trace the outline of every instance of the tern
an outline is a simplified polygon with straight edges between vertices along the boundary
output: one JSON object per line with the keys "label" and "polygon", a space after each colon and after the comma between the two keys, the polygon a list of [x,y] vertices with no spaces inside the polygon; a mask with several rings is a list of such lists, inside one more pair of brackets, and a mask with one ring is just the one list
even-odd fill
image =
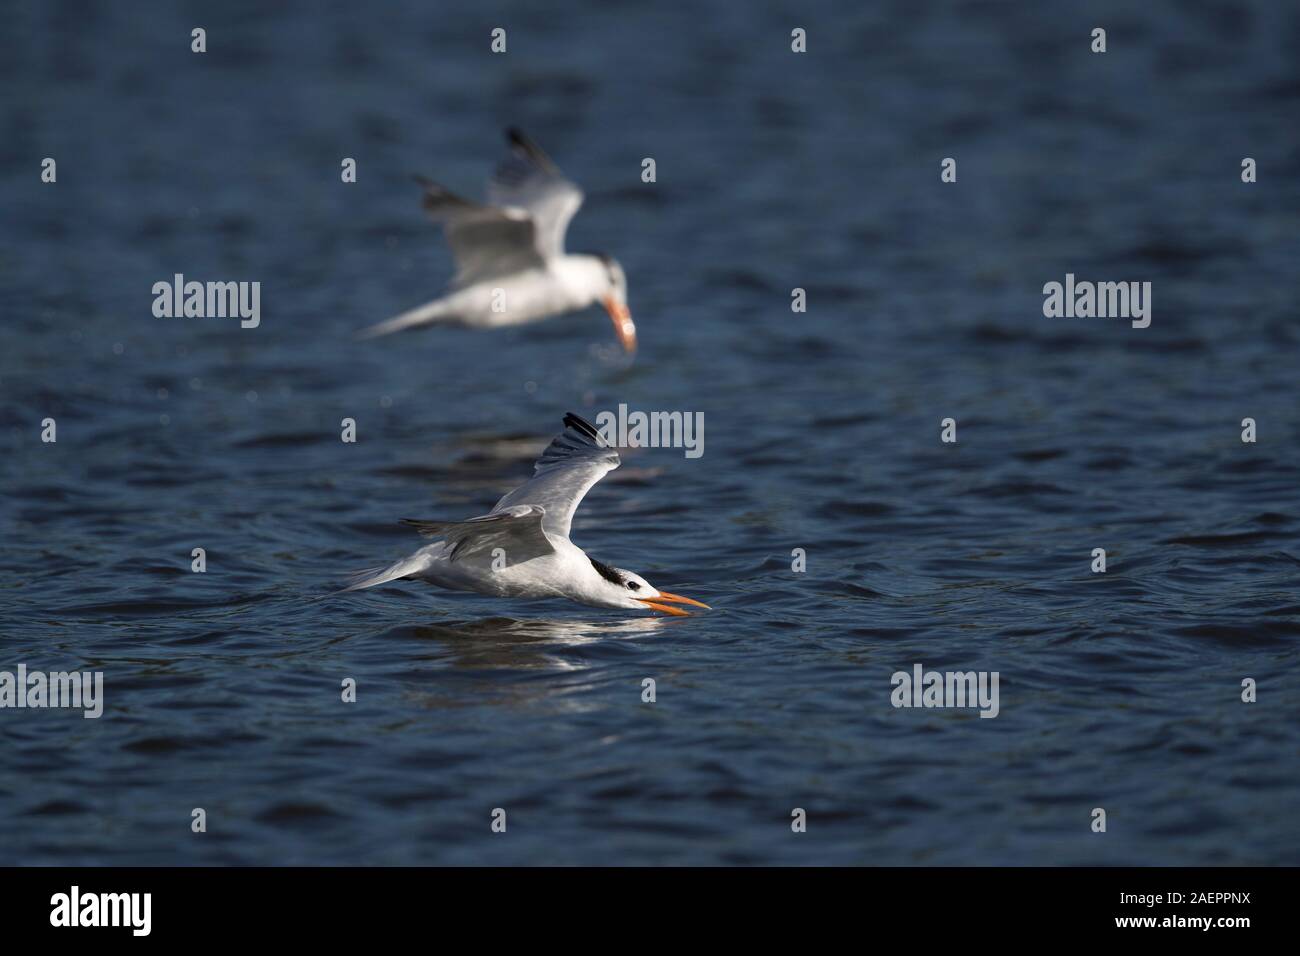
{"label": "tern", "polygon": [[369,338],[432,323],[450,323],[475,328],[494,328],[531,322],[585,308],[599,301],[609,314],[620,342],[628,354],[636,351],[636,330],[628,305],[625,273],[617,261],[606,254],[566,254],[564,244],[567,226],[584,201],[584,193],[525,134],[513,128],[505,131],[510,150],[489,183],[487,205],[470,201],[423,177],[416,177],[424,191],[423,208],[436,223],[442,224],[457,267],[449,292],[442,297],[362,331],[360,337]]}
{"label": "tern", "polygon": [[358,571],[344,591],[366,589],[401,579],[417,579],[446,589],[517,598],[562,598],[597,607],[660,611],[669,615],[690,616],[672,603],[709,608],[701,602],[655,588],[639,574],[596,561],[569,540],[573,515],[589,489],[608,472],[620,466],[620,458],[589,422],[570,412],[564,418],[564,429],[536,460],[534,477],[504,496],[488,514],[462,521],[402,520],[424,536],[439,539],[389,566]]}

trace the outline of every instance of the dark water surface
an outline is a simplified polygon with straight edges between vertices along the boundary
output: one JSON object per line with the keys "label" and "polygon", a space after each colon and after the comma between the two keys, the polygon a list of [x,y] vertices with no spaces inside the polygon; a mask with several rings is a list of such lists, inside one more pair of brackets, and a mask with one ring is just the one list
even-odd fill
{"label": "dark water surface", "polygon": [[[66,711],[0,710],[0,863],[555,863],[1300,864],[1295,810],[1300,800],[1300,439],[1296,264],[1300,259],[1300,14],[1292,4],[917,4],[909,1],[835,6],[586,4],[563,13],[523,4],[246,5],[5,4],[0,44],[0,477],[0,668],[103,670],[107,709],[98,721]],[[590,416],[619,404],[705,413],[705,455],[636,451],[586,499],[573,538],[593,554],[716,607],[689,619],[659,620],[553,602],[507,603],[408,584],[323,598],[348,570],[394,558],[420,544],[396,519],[479,515],[524,476],[568,409]],[[412,172],[476,195],[510,122],[528,129],[588,192],[569,247],[608,250],[626,266],[643,349],[629,368],[597,310],[499,334],[438,329],[357,344],[352,331],[434,297],[451,271],[439,234],[420,214]],[[1001,714],[891,708],[890,674],[914,665],[1000,672]],[[1153,322],[1043,317],[1041,287],[1070,271],[1082,279],[1152,281]],[[261,281],[263,321],[153,318],[151,286],[180,272],[193,279]],[[1109,53],[1089,53],[1089,30],[1108,28]],[[508,54],[488,52],[492,27],[508,28]],[[189,53],[191,27],[207,28],[209,53]],[[792,27],[808,29],[808,54],[790,53]],[[358,159],[357,184],[338,181],[342,157]],[[957,445],[938,441],[942,418],[958,420]],[[58,184],[39,182],[43,157],[57,158]],[[790,833],[791,808],[808,810],[808,833]],[[958,158],[958,183],[938,182],[946,156]],[[1089,832],[1092,808],[1108,810],[1108,833]],[[807,289],[808,313],[791,314],[791,288]],[[358,420],[359,442],[339,441],[342,418]],[[189,572],[192,548],[207,549],[207,574]],[[1259,182],[1239,181],[1244,156],[1258,160]],[[190,833],[192,808],[208,811],[208,833]],[[489,832],[494,807],[508,810],[507,834]],[[656,158],[658,183],[640,182],[642,158]],[[343,678],[358,681],[358,703],[340,703]],[[1242,418],[1257,420],[1259,442],[1241,443]],[[44,417],[57,419],[57,444],[39,441]],[[1108,550],[1108,572],[1090,573],[1094,547]],[[1258,681],[1258,703],[1239,701],[1245,677]],[[807,549],[807,573],[791,572],[791,549]]]}

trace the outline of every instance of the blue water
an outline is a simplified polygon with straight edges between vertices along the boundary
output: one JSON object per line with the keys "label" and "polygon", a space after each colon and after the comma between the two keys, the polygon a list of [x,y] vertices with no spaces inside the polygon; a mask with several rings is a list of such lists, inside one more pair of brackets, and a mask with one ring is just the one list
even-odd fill
{"label": "blue water", "polygon": [[[0,472],[0,667],[104,672],[105,714],[0,709],[0,864],[148,864],[1299,864],[1300,435],[1295,265],[1300,259],[1300,14],[1292,5],[899,3],[691,5],[445,5],[4,4],[0,50]],[[663,448],[630,452],[578,511],[573,538],[594,555],[715,608],[671,621],[553,602],[503,602],[410,584],[327,598],[347,571],[393,559],[421,544],[397,519],[472,517],[520,482],[569,409],[589,417],[618,406],[704,413],[704,456]],[[588,192],[569,247],[609,251],[626,267],[643,349],[628,366],[598,310],[497,334],[441,328],[357,344],[353,331],[434,297],[452,270],[438,231],[421,216],[413,172],[477,196],[507,123],[526,128]],[[1000,673],[1000,714],[893,708],[890,676],[913,666]],[[151,286],[180,272],[190,279],[261,281],[262,321],[153,318]],[[1043,283],[1078,278],[1152,282],[1152,323],[1043,317]],[[1088,52],[1093,26],[1108,28],[1108,53]],[[492,27],[507,28],[508,54],[488,52]],[[958,183],[939,183],[940,159],[958,159]],[[192,27],[207,29],[209,53],[189,52]],[[790,53],[792,27],[808,30],[808,54]],[[340,183],[342,157],[358,159],[358,182]],[[1258,160],[1258,183],[1239,181],[1244,156]],[[358,443],[339,441],[342,418],[358,421]],[[45,156],[58,160],[56,185],[39,182]],[[807,289],[807,314],[790,312],[792,288]],[[189,571],[194,547],[207,549],[207,573]],[[40,442],[43,418],[57,420],[57,444]],[[657,183],[640,182],[642,158],[656,159]],[[794,807],[808,811],[807,833],[790,832]],[[945,417],[957,420],[957,444],[939,441]],[[1241,442],[1242,418],[1257,420],[1258,442]],[[1107,833],[1090,831],[1094,807],[1107,809]],[[1258,702],[1240,701],[1242,679],[1258,682]],[[1107,573],[1090,572],[1095,547],[1107,550]]]}

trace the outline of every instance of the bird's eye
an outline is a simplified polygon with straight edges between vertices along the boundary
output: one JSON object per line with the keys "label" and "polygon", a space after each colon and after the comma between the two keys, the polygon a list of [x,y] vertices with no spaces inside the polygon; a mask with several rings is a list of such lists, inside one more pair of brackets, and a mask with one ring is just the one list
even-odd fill
{"label": "bird's eye", "polygon": [[640,585],[634,581],[630,581],[627,585],[629,589],[635,590],[639,590]]}

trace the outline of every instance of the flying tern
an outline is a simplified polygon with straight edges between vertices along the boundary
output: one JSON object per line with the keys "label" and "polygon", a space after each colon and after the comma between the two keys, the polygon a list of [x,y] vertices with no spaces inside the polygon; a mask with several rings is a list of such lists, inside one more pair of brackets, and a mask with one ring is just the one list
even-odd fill
{"label": "flying tern", "polygon": [[489,183],[486,205],[463,199],[435,182],[416,177],[424,191],[423,208],[434,221],[442,225],[458,268],[448,293],[442,297],[361,331],[361,337],[373,337],[432,323],[458,324],[475,328],[494,328],[531,322],[585,308],[599,301],[607,309],[622,347],[631,354],[637,346],[636,330],[628,305],[625,273],[618,262],[606,254],[567,254],[563,245],[568,225],[585,196],[524,133],[512,128],[505,133],[510,149]]}
{"label": "flying tern", "polygon": [[621,463],[616,450],[608,446],[589,422],[569,412],[564,418],[564,430],[552,441],[535,464],[535,476],[499,500],[490,513],[462,521],[402,520],[425,536],[439,539],[392,565],[357,572],[345,592],[369,588],[400,579],[416,579],[448,589],[519,598],[562,598],[599,607],[657,611],[676,616],[690,616],[674,603],[708,608],[701,602],[657,589],[637,573],[600,563],[570,541],[571,518],[590,487]]}

